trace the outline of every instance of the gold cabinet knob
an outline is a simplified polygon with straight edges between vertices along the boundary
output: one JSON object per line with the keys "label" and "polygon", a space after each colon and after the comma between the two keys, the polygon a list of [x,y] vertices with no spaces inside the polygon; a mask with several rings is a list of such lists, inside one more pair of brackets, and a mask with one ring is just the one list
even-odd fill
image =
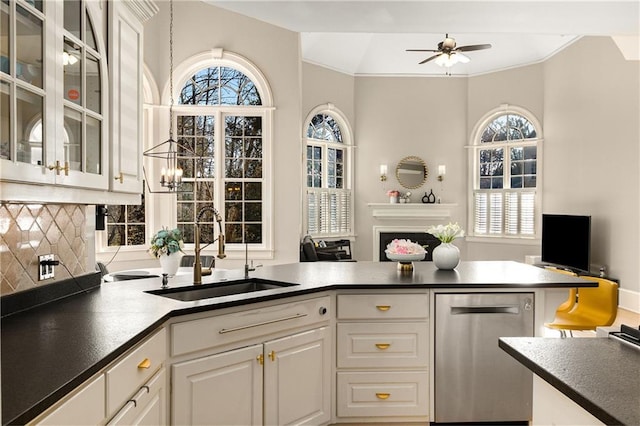
{"label": "gold cabinet knob", "polygon": [[123,184],[124,177],[122,172],[120,172],[119,175],[114,177],[114,180],[119,181],[120,184]]}
{"label": "gold cabinet knob", "polygon": [[376,397],[379,399],[384,400],[388,399],[390,397],[390,393],[376,393]]}
{"label": "gold cabinet knob", "polygon": [[390,305],[377,305],[376,307],[379,311],[383,311],[384,312],[388,311],[391,307]]}
{"label": "gold cabinet knob", "polygon": [[264,363],[264,359],[263,354],[259,354],[256,358],[256,359],[260,365],[263,365]]}
{"label": "gold cabinet knob", "polygon": [[385,350],[389,348],[390,347],[390,343],[376,343],[375,345],[378,349]]}
{"label": "gold cabinet knob", "polygon": [[151,361],[147,358],[146,357],[143,361],[138,364],[138,368],[141,369],[146,369],[150,368],[151,364]]}
{"label": "gold cabinet knob", "polygon": [[272,362],[275,361],[276,357],[276,355],[275,351],[270,351],[268,355]]}

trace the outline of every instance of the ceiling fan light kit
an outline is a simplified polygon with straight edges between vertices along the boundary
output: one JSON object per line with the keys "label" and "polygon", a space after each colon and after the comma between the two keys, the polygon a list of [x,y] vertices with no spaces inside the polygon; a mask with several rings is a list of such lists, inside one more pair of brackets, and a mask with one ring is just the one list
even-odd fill
{"label": "ceiling fan light kit", "polygon": [[470,62],[470,58],[460,52],[464,52],[487,49],[492,45],[488,44],[471,45],[456,47],[456,42],[454,38],[450,38],[447,33],[443,42],[438,43],[438,50],[426,49],[407,49],[407,51],[416,52],[434,52],[436,54],[421,61],[419,64],[423,64],[432,60],[439,66],[449,68],[458,63],[466,63]]}

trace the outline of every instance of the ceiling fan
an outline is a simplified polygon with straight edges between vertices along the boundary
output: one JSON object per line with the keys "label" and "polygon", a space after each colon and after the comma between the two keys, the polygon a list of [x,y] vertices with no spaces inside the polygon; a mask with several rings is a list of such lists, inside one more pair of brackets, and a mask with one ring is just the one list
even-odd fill
{"label": "ceiling fan", "polygon": [[423,64],[435,59],[435,63],[448,68],[458,63],[467,63],[470,61],[469,57],[463,54],[462,52],[466,52],[491,48],[491,44],[483,44],[462,46],[456,47],[456,43],[455,39],[446,34],[444,40],[438,43],[438,50],[428,49],[407,49],[408,52],[437,52],[436,54],[421,61],[419,64]]}

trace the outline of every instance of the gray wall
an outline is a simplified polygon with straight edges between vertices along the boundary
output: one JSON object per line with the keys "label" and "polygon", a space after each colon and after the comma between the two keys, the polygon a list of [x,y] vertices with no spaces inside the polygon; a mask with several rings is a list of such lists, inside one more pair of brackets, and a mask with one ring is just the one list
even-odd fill
{"label": "gray wall", "polygon": [[[627,291],[640,292],[640,210],[639,206],[640,180],[640,61],[626,61],[612,40],[605,37],[591,37],[580,40],[546,62],[544,71],[545,151],[545,166],[544,205],[545,211],[574,214],[592,214],[592,263],[607,265],[611,276],[619,278],[621,283],[621,302],[630,296]],[[635,309],[640,308],[640,301],[636,295]]]}

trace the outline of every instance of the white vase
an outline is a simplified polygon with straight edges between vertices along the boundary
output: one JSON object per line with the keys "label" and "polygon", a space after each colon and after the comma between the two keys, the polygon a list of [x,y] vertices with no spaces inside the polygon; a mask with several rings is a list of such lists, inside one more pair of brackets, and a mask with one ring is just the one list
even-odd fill
{"label": "white vase", "polygon": [[451,270],[455,268],[458,264],[460,259],[460,253],[458,247],[450,243],[441,243],[433,249],[432,258],[434,263],[438,269],[447,270]]}
{"label": "white vase", "polygon": [[398,203],[398,197],[396,196],[390,196],[389,199],[390,203]]}
{"label": "white vase", "polygon": [[180,265],[181,257],[182,257],[181,253],[177,252],[169,255],[161,255],[159,259],[160,260],[161,268],[163,274],[167,273],[169,277],[175,276],[177,272]]}

